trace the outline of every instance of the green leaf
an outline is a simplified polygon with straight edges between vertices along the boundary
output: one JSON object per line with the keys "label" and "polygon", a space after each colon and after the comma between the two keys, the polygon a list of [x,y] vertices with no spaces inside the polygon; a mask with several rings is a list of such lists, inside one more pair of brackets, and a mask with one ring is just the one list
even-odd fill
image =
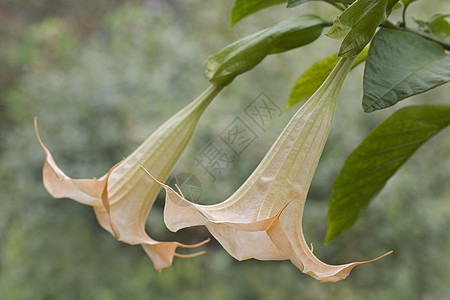
{"label": "green leaf", "polygon": [[264,59],[267,55],[286,51],[303,46],[316,40],[321,34],[324,27],[332,24],[315,15],[303,15],[288,19],[276,25],[246,37],[227,46],[209,58],[206,63],[206,73],[212,84],[217,85],[227,85],[238,75],[251,69]]}
{"label": "green leaf", "polygon": [[351,4],[356,0],[288,0],[288,7],[294,7],[303,4],[307,2],[314,1],[322,1],[330,3],[338,3],[347,4]]}
{"label": "green leaf", "polygon": [[449,17],[450,17],[450,14],[433,14],[428,21],[428,25],[429,29],[433,34],[442,39],[446,39],[450,34],[450,23],[445,19]]}
{"label": "green leaf", "polygon": [[233,26],[242,19],[263,9],[269,7],[280,4],[286,2],[286,0],[235,0],[232,10],[231,17],[230,25]]}
{"label": "green leaf", "polygon": [[356,220],[362,208],[366,207],[374,195],[380,191],[389,179],[407,160],[418,148],[450,123],[450,106],[411,106],[399,110],[393,114],[368,135],[364,141],[355,149],[347,159],[340,173],[333,184],[333,192],[329,203],[328,224],[328,231],[325,239],[327,243],[344,230],[352,226]]}
{"label": "green leaf", "polygon": [[[335,54],[330,56],[315,63],[302,74],[294,85],[291,91],[288,106],[287,104],[286,110],[291,108],[298,103],[311,96],[320,86],[324,82],[328,75],[333,69],[339,60],[338,56],[339,55]],[[353,68],[360,64],[366,59],[369,47],[366,47],[359,55],[354,63],[352,67]]]}
{"label": "green leaf", "polygon": [[446,54],[444,48],[438,44],[412,33],[382,28],[376,35],[371,45],[366,63],[365,70],[363,88],[363,108],[365,112],[370,112],[391,106],[401,100],[413,95],[424,92],[437,86],[445,83],[450,80],[450,56]]}
{"label": "green leaf", "polygon": [[396,0],[357,0],[350,6],[339,16],[336,19],[327,36],[336,39],[343,39],[338,55],[344,57],[351,57],[357,55],[370,41],[374,35],[377,28],[380,24],[386,20],[392,8],[398,1]]}

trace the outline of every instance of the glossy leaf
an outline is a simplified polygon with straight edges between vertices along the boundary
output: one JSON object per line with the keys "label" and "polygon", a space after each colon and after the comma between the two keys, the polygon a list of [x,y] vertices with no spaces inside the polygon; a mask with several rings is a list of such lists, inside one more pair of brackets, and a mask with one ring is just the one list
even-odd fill
{"label": "glossy leaf", "polygon": [[206,73],[212,84],[221,86],[229,84],[236,76],[253,68],[264,59],[267,55],[286,51],[309,44],[318,38],[321,34],[324,27],[331,24],[316,15],[302,15],[288,19],[268,28],[241,39],[227,46],[212,56],[209,57],[206,63]]}
{"label": "glossy leaf", "polygon": [[[329,74],[335,66],[339,60],[338,54],[334,54],[324,59],[320,60],[314,64],[309,68],[302,74],[294,85],[291,91],[288,104],[286,110],[291,108],[298,103],[311,96],[320,86],[325,80]],[[352,68],[356,67],[366,59],[369,47],[365,47],[365,48],[358,56]]]}
{"label": "glossy leaf", "polygon": [[371,45],[366,63],[363,86],[364,90],[363,99],[363,108],[365,112],[370,112],[388,107],[393,105],[399,101],[415,94],[421,93],[447,82],[450,80],[450,55],[447,55],[443,47],[436,43],[428,40],[412,33],[382,28],[376,35]]}
{"label": "glossy leaf", "polygon": [[233,26],[242,19],[263,9],[286,2],[286,0],[235,0],[232,10],[231,17],[230,25]]}
{"label": "glossy leaf", "polygon": [[386,183],[395,173],[413,154],[418,148],[450,123],[450,106],[411,106],[399,110],[393,114],[368,135],[364,141],[355,149],[347,159],[340,173],[333,184],[333,192],[329,203],[328,224],[328,230],[326,238],[326,242],[330,241],[342,231],[352,226],[357,219],[362,209],[367,206],[374,196],[383,188]]}
{"label": "glossy leaf", "polygon": [[330,37],[336,39],[343,39],[338,55],[344,57],[351,57],[359,54],[370,41],[374,35],[377,28],[382,22],[386,20],[392,8],[397,2],[397,0],[357,0],[350,6],[339,16],[336,19],[331,29],[327,34]]}

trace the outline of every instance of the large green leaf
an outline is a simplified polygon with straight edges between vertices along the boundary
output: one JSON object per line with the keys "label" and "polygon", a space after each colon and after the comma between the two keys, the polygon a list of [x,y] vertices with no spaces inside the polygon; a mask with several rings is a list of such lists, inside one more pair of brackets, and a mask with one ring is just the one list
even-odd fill
{"label": "large green leaf", "polygon": [[[303,73],[302,74],[294,85],[291,91],[288,106],[287,104],[286,110],[291,108],[298,103],[311,96],[320,86],[331,72],[339,60],[338,54],[334,54],[324,59],[320,60],[314,64]],[[366,59],[369,47],[366,47],[358,56],[354,63],[352,67],[353,68],[360,64]]]}
{"label": "large green leaf", "polygon": [[398,1],[396,0],[357,0],[350,6],[339,16],[336,19],[332,27],[327,35],[332,38],[337,39],[343,39],[339,52],[339,56],[346,57],[351,57],[357,55],[370,41],[374,35],[377,28],[382,22],[386,20],[392,8]]}
{"label": "large green leaf", "polygon": [[284,0],[235,0],[232,10],[231,17],[230,25],[233,26],[242,19],[265,8],[276,5],[287,2]]}
{"label": "large green leaf", "polygon": [[328,231],[325,241],[329,242],[342,231],[352,226],[356,220],[362,208],[366,207],[374,195],[381,190],[390,177],[397,171],[418,148],[450,123],[450,106],[410,106],[397,111],[376,128],[351,154],[346,160],[343,168],[333,184],[333,192],[329,203],[328,224]]}
{"label": "large green leaf", "polygon": [[331,22],[326,21],[319,17],[314,15],[303,15],[288,19],[268,28],[237,41],[227,46],[209,58],[206,63],[206,73],[212,84],[217,85],[227,85],[238,75],[252,68],[264,59],[267,55],[287,51],[310,43],[318,38],[321,34],[324,27],[331,25]]}
{"label": "large green leaf", "polygon": [[402,31],[387,29],[383,28],[376,34],[370,48],[365,68],[364,81],[363,108],[365,112],[370,112],[388,107],[407,97],[423,92],[442,84],[450,81],[450,56],[446,54],[444,48],[438,44],[412,33]]}

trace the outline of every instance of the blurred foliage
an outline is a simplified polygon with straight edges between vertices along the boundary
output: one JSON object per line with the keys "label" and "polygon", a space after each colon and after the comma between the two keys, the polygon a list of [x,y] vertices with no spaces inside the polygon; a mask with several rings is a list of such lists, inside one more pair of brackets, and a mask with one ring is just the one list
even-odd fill
{"label": "blurred foliage", "polygon": [[[390,182],[353,228],[325,247],[322,243],[326,230],[327,202],[331,193],[331,184],[348,155],[378,123],[392,113],[390,109],[370,115],[363,114],[360,104],[362,67],[357,67],[345,83],[328,143],[313,182],[306,206],[304,228],[307,240],[314,243],[315,254],[328,263],[341,263],[355,259],[368,259],[393,248],[394,254],[376,263],[358,268],[347,280],[334,284],[322,284],[302,274],[288,262],[235,261],[213,241],[206,255],[192,259],[176,259],[172,267],[157,275],[142,249],[120,243],[99,227],[90,208],[65,199],[52,199],[42,187],[41,172],[44,156],[36,141],[32,127],[32,117],[37,115],[42,137],[63,169],[72,177],[91,177],[101,175],[113,164],[128,154],[162,122],[194,98],[208,85],[203,64],[207,56],[240,37],[270,25],[299,12],[279,7],[279,15],[263,11],[238,23],[232,31],[227,28],[232,3],[208,3],[192,0],[187,3],[161,0],[120,2],[103,0],[98,2],[76,1],[32,1],[4,1],[0,4],[2,20],[0,58],[0,85],[0,299],[294,299],[445,299],[450,297],[450,261],[446,258],[450,250],[450,216],[449,131],[445,130],[420,149]],[[285,107],[290,87],[311,62],[335,53],[339,44],[323,36],[316,44],[288,53],[271,57],[253,71],[238,78],[206,111],[193,140],[174,171],[194,173],[200,180],[203,188],[201,203],[216,203],[226,198],[250,174],[286,123],[293,111],[274,119],[271,126],[257,132],[259,138],[234,161],[229,171],[213,182],[196,166],[194,157],[207,143],[215,138],[263,90],[280,107]],[[150,214],[148,230],[156,239],[195,242],[208,235],[206,230],[189,229],[186,236],[167,232],[162,222],[162,196]],[[448,97],[449,87],[443,86],[429,93],[413,97],[408,103],[421,104],[440,104]],[[303,13],[318,11],[331,15],[338,13],[333,8],[312,2],[299,7]],[[416,5],[426,20],[432,6],[437,12],[447,4],[436,0]],[[82,24],[94,24],[86,31]]]}

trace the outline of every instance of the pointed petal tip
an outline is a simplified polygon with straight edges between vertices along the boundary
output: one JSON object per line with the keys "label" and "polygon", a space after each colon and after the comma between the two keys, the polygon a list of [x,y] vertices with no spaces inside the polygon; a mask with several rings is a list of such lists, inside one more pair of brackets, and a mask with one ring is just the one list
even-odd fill
{"label": "pointed petal tip", "polygon": [[[206,253],[206,251],[200,251],[190,254],[181,254],[176,252],[174,253],[174,257],[185,258],[191,258],[196,257],[202,255]],[[212,239],[208,238],[207,239],[199,243],[191,245],[179,244],[178,245],[179,247],[184,248],[195,248],[203,245],[209,242]]]}
{"label": "pointed petal tip", "polygon": [[176,187],[180,195],[184,198],[185,198],[185,197],[178,185],[175,183],[175,187]]}
{"label": "pointed petal tip", "polygon": [[381,259],[394,252],[392,251],[394,250],[391,250],[387,252],[380,256],[368,261],[360,262],[356,263],[359,265],[371,263]]}
{"label": "pointed petal tip", "polygon": [[[341,265],[329,265],[323,264],[320,266],[315,265],[310,266],[306,266],[301,272],[309,275],[322,283],[329,282],[337,282],[346,279],[350,274],[353,269],[357,266],[371,263],[381,259],[390,254],[394,252],[391,250],[378,257],[367,261],[355,262],[350,263]],[[312,254],[313,248],[311,244],[311,252]]]}
{"label": "pointed petal tip", "polygon": [[174,257],[185,258],[191,258],[195,257],[200,256],[206,253],[206,251],[201,251],[199,252],[198,252],[190,254],[180,254],[175,252],[174,255]]}
{"label": "pointed petal tip", "polygon": [[162,186],[164,189],[166,186],[166,185],[158,180],[143,166],[141,166],[141,169],[149,176],[158,184]]}
{"label": "pointed petal tip", "polygon": [[35,132],[37,139],[39,143],[42,148],[46,153],[47,154],[48,154],[48,150],[43,143],[40,137],[38,130],[37,122],[37,118],[38,117],[34,116],[33,120]]}

